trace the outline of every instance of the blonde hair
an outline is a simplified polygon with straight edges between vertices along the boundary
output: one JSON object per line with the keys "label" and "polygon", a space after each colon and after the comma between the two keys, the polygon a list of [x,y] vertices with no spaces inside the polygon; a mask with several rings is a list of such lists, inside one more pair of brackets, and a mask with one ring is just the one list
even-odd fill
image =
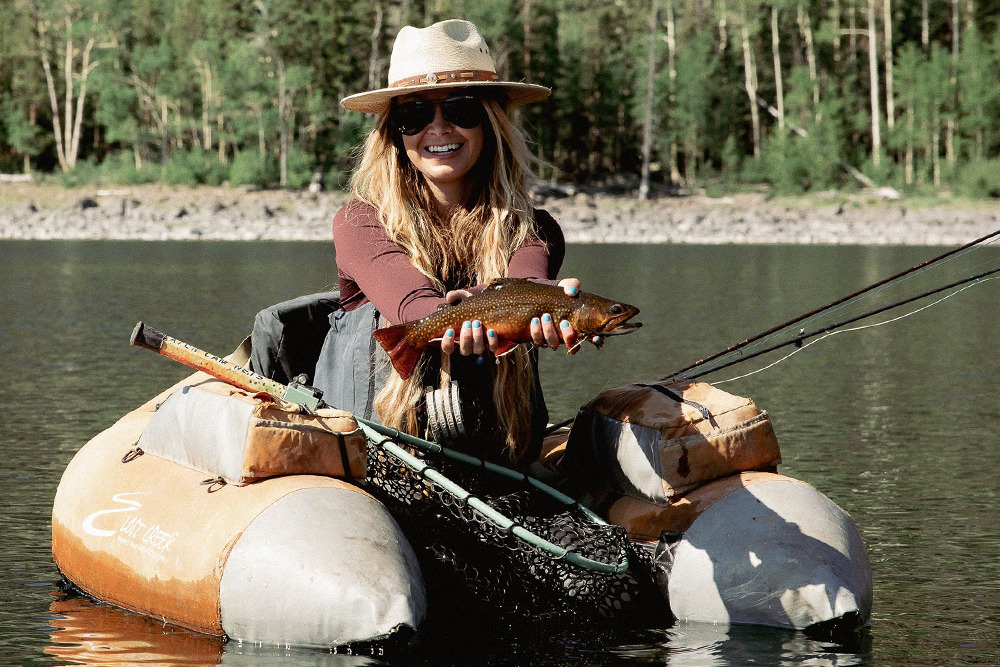
{"label": "blonde hair", "polygon": [[[506,276],[509,259],[534,230],[534,213],[527,187],[533,159],[519,128],[509,117],[499,100],[482,97],[488,123],[483,123],[484,147],[473,173],[476,184],[467,207],[455,207],[448,220],[439,220],[423,175],[409,162],[388,120],[388,113],[382,113],[364,141],[359,163],[351,179],[352,196],[376,208],[388,236],[408,253],[411,263],[444,295],[448,285],[484,284]],[[498,360],[494,373],[492,392],[505,453],[512,462],[517,462],[528,448],[531,435],[532,369],[528,354],[521,346]],[[404,381],[394,370],[376,398],[374,407],[384,424],[415,434],[418,428],[416,409],[422,394],[426,360]],[[442,356],[441,387],[450,381],[447,355]]]}

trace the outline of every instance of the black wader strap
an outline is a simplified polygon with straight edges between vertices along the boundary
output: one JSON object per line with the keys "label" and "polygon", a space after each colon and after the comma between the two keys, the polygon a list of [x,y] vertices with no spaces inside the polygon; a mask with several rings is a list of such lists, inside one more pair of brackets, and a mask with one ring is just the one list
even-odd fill
{"label": "black wader strap", "polygon": [[686,399],[685,399],[671,390],[659,384],[640,384],[635,386],[647,387],[653,389],[658,392],[677,402],[689,405],[697,410],[701,413],[703,419],[707,420],[711,420],[711,413],[707,407],[702,404]]}
{"label": "black wader strap", "polygon": [[353,477],[350,466],[350,462],[345,440],[343,433],[337,432],[336,434],[338,441],[342,463],[344,478],[350,481],[353,481]]}
{"label": "black wader strap", "polygon": [[[368,376],[369,380],[369,386],[366,404],[364,412],[364,419],[371,420],[373,413],[373,406],[374,396],[376,392],[376,347],[377,343],[375,337],[371,336],[369,342],[369,372]],[[373,314],[372,331],[374,332],[378,327],[380,315],[378,309],[373,309]]]}

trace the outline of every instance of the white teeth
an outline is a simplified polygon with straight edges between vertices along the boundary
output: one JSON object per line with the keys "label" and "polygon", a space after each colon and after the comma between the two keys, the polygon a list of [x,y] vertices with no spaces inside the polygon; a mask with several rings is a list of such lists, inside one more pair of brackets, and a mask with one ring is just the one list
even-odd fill
{"label": "white teeth", "polygon": [[460,144],[447,144],[449,145],[435,146],[428,146],[427,148],[428,152],[435,153],[443,153],[450,152],[456,150],[460,148]]}

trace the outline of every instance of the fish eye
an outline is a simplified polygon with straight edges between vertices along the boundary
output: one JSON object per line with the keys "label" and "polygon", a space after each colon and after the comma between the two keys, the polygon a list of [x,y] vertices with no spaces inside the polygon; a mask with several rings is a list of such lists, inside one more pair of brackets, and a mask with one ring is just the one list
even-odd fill
{"label": "fish eye", "polygon": [[626,311],[621,304],[615,303],[617,304],[612,305],[610,309],[611,314],[617,315],[622,314]]}

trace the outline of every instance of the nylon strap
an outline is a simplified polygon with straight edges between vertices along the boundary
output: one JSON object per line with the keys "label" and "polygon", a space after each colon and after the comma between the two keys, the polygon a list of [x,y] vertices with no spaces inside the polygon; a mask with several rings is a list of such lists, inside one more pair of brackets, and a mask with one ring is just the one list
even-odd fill
{"label": "nylon strap", "polygon": [[685,404],[697,410],[701,413],[703,419],[707,420],[711,420],[711,412],[705,405],[686,399],[662,385],[656,384],[637,384],[637,386],[650,388],[660,393],[677,402]]}

